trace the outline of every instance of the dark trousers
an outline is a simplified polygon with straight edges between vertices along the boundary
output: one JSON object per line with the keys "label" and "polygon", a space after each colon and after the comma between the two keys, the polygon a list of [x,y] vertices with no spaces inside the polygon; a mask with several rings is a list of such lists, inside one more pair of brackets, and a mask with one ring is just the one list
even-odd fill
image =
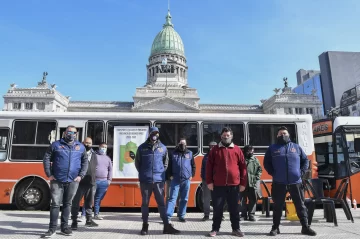
{"label": "dark trousers", "polygon": [[62,202],[61,225],[61,229],[63,230],[68,227],[68,221],[70,213],[72,202],[78,188],[79,184],[78,182],[63,183],[55,180],[51,180],[50,185],[51,200],[50,209],[50,220],[49,229],[56,230],[60,210],[60,206]]}
{"label": "dark trousers", "polygon": [[154,193],[155,199],[157,203],[159,212],[163,222],[165,226],[169,223],[168,220],[166,213],[166,209],[164,197],[164,182],[160,182],[158,183],[140,183],[140,187],[142,196],[142,207],[141,205],[142,219],[144,223],[148,223],[149,209],[149,203],[152,193]]}
{"label": "dark trousers", "polygon": [[272,191],[271,193],[274,204],[273,215],[273,227],[279,227],[286,195],[288,191],[290,194],[296,209],[296,211],[302,225],[303,226],[308,226],[308,220],[307,209],[304,204],[304,199],[305,201],[303,186],[302,184],[293,184],[289,185],[273,183],[272,186]]}
{"label": "dark trousers", "polygon": [[83,208],[85,208],[86,214],[87,217],[91,217],[92,213],[92,207],[94,200],[94,196],[96,188],[96,186],[89,183],[80,183],[74,198],[72,202],[71,212],[71,216],[72,220],[77,220],[77,216],[79,211],[81,198],[84,197],[84,203]]}
{"label": "dark trousers", "polygon": [[219,231],[222,219],[224,208],[224,204],[226,200],[228,205],[228,209],[230,216],[231,226],[234,231],[240,228],[240,222],[238,202],[239,200],[239,186],[215,186],[212,192],[213,208],[213,220],[212,231]]}
{"label": "dark trousers", "polygon": [[[241,211],[242,217],[254,217],[256,211],[257,195],[257,189],[253,187],[247,187],[244,191],[240,193],[240,197],[241,205],[240,209]],[[247,202],[248,199],[248,204]]]}

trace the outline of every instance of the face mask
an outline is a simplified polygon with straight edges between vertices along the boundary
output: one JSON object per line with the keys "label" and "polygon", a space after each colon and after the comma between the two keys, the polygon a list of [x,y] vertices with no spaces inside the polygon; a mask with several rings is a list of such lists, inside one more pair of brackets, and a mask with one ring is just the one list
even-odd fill
{"label": "face mask", "polygon": [[277,137],[277,142],[280,144],[285,144],[289,142],[289,135],[282,135]]}
{"label": "face mask", "polygon": [[66,134],[65,139],[67,142],[72,142],[76,139],[76,135],[74,134]]}
{"label": "face mask", "polygon": [[179,144],[179,148],[181,151],[185,151],[186,147],[186,145],[184,144]]}
{"label": "face mask", "polygon": [[91,146],[85,145],[86,151],[90,151],[91,150]]}
{"label": "face mask", "polygon": [[229,146],[232,142],[232,138],[222,138],[222,142],[224,146]]}
{"label": "face mask", "polygon": [[153,141],[157,141],[158,140],[158,136],[157,135],[153,135],[152,137],[151,135],[151,140]]}
{"label": "face mask", "polygon": [[107,151],[107,148],[100,148],[99,151],[102,155],[105,155]]}

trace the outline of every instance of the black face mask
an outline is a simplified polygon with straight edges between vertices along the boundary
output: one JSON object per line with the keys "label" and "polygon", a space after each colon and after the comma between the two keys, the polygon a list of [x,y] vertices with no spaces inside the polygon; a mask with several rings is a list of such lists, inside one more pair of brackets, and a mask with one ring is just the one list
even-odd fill
{"label": "black face mask", "polygon": [[85,145],[86,151],[87,151],[91,150],[91,146],[89,146]]}
{"label": "black face mask", "polygon": [[251,158],[253,155],[253,153],[246,153],[246,157],[249,158]]}
{"label": "black face mask", "polygon": [[182,144],[179,144],[178,146],[180,151],[185,151],[186,149],[186,145]]}
{"label": "black face mask", "polygon": [[277,143],[280,144],[286,144],[288,143],[290,138],[289,139],[289,135],[280,135],[282,136],[278,136],[277,139]]}

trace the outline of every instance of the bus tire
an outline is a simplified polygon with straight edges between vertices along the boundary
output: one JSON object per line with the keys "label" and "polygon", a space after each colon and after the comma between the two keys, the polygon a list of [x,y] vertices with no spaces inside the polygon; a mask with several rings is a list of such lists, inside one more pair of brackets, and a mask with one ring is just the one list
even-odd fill
{"label": "bus tire", "polygon": [[202,184],[200,184],[197,190],[196,195],[196,205],[199,211],[200,210],[202,213],[203,211],[203,197]]}
{"label": "bus tire", "polygon": [[50,203],[50,192],[49,187],[46,182],[38,178],[31,177],[23,181],[16,187],[15,194],[15,203],[18,209],[23,210],[48,210]]}

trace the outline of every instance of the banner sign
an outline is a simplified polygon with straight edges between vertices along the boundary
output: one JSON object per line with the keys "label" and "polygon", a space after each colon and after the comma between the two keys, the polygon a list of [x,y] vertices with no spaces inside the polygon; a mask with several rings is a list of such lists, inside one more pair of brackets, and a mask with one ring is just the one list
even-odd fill
{"label": "banner sign", "polygon": [[148,137],[149,126],[115,126],[114,129],[113,162],[113,178],[138,178],[138,173],[135,166],[135,157],[137,152],[137,148],[143,143],[145,142]]}

